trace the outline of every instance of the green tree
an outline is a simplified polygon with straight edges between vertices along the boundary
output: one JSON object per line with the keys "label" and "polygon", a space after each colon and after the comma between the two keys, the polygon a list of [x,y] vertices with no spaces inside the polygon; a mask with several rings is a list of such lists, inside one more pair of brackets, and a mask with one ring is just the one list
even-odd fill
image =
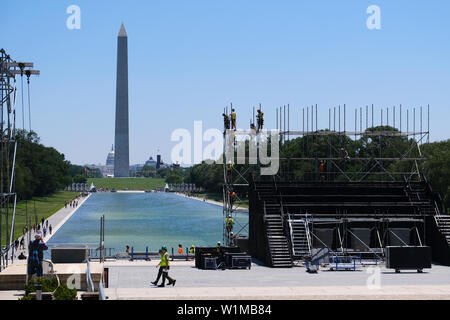
{"label": "green tree", "polygon": [[183,177],[179,175],[174,173],[169,173],[171,174],[168,174],[165,180],[166,183],[182,183],[183,181]]}
{"label": "green tree", "polygon": [[86,183],[87,181],[86,177],[82,174],[77,174],[77,175],[73,177],[73,182],[76,183]]}

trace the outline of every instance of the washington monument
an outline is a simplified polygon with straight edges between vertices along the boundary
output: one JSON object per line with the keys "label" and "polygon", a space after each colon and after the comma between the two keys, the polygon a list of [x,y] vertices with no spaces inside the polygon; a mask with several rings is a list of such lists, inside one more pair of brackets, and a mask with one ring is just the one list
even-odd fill
{"label": "washington monument", "polygon": [[118,36],[117,59],[116,97],[115,131],[115,148],[114,171],[114,177],[129,177],[129,130],[128,107],[128,74],[127,51],[127,34],[124,26],[122,23]]}

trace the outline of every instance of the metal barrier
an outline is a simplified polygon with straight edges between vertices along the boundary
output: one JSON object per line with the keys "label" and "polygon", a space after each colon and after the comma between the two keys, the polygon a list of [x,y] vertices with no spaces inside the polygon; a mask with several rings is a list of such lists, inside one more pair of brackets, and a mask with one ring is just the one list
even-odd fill
{"label": "metal barrier", "polygon": [[102,257],[105,259],[111,259],[115,258],[115,248],[103,248],[103,253],[102,255],[102,250],[99,248],[92,248],[94,249],[89,249],[89,257],[92,259],[101,259]]}

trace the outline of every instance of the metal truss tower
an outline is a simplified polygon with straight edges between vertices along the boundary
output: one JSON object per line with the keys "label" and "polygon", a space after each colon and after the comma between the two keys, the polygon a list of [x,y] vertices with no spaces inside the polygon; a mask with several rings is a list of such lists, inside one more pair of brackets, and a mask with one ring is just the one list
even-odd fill
{"label": "metal truss tower", "polygon": [[[16,129],[16,97],[18,91],[16,85],[16,75],[22,76],[22,125],[24,130],[25,125],[23,105],[23,77],[25,74],[29,85],[29,79],[31,75],[38,75],[41,73],[37,70],[32,70],[34,63],[24,62],[17,62],[10,57],[3,48],[0,51],[0,81],[1,115],[0,124],[1,128],[0,133],[0,230],[1,256],[0,265],[0,271],[7,266],[12,250],[14,250],[13,241],[17,196],[14,185],[15,171],[15,163],[17,150]],[[30,131],[31,129],[31,115],[30,117]]]}

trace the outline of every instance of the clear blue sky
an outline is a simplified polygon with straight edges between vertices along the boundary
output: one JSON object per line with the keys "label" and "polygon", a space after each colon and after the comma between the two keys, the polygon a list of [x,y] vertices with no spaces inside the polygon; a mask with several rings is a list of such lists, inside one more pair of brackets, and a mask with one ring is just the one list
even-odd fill
{"label": "clear blue sky", "polygon": [[[450,4],[449,0],[435,1],[372,0],[318,1],[265,1],[261,0],[229,1],[196,0],[190,1],[107,1],[93,0],[23,1],[16,0],[2,3],[0,15],[1,45],[17,60],[33,61],[42,74],[33,81],[31,86],[33,128],[41,137],[43,143],[63,152],[70,161],[77,164],[103,163],[114,139],[116,48],[120,23],[124,22],[128,35],[130,128],[130,163],[142,163],[160,149],[164,159],[169,159],[171,147],[170,134],[176,128],[193,129],[193,120],[203,120],[205,128],[222,127],[221,111],[231,101],[237,108],[239,120],[247,127],[253,105],[263,104],[267,126],[275,126],[275,107],[291,103],[291,117],[300,119],[300,107],[318,103],[324,126],[328,121],[328,108],[346,103],[352,116],[353,108],[372,104],[385,107],[401,104],[412,107],[431,104],[432,140],[449,139],[450,99]],[[366,8],[373,3],[381,8],[381,30],[369,31],[366,26]],[[76,3],[81,9],[81,30],[66,29],[66,7]],[[299,127],[299,123],[291,119],[291,128]]]}

